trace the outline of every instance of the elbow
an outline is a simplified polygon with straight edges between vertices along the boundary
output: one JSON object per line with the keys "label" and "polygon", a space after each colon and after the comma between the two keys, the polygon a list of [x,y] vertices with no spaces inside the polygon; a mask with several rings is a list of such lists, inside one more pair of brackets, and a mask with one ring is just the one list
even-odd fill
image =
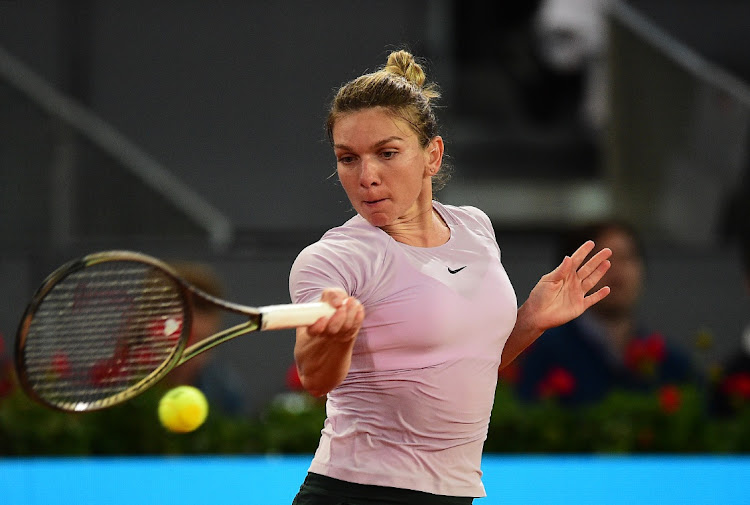
{"label": "elbow", "polygon": [[307,392],[314,397],[317,398],[325,397],[329,391],[330,390],[322,389],[306,389]]}
{"label": "elbow", "polygon": [[306,392],[314,397],[318,398],[323,397],[329,393],[336,385],[330,385],[305,375],[300,375],[300,379],[302,386]]}

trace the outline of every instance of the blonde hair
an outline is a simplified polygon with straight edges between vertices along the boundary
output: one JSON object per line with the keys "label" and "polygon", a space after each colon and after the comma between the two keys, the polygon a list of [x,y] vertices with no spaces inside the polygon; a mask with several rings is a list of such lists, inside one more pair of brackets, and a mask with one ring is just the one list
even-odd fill
{"label": "blonde hair", "polygon": [[[436,83],[426,83],[427,79],[423,67],[412,54],[405,50],[398,50],[390,53],[386,65],[374,72],[363,75],[343,85],[336,94],[331,104],[326,123],[326,128],[329,141],[333,143],[333,129],[337,120],[344,114],[375,107],[382,107],[394,116],[407,122],[416,134],[421,145],[424,149],[434,137],[438,135],[438,123],[432,104],[441,96]],[[440,172],[433,177],[433,190],[439,190],[444,186],[450,176],[448,168],[445,163]]]}

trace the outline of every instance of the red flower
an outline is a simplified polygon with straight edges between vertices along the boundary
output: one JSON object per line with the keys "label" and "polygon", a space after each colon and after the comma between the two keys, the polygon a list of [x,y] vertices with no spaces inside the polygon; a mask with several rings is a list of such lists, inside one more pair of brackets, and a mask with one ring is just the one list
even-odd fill
{"label": "red flower", "polygon": [[625,351],[625,361],[628,368],[642,375],[654,375],[657,365],[664,360],[665,354],[665,342],[663,336],[659,333],[654,333],[643,339],[636,338],[630,341]]}
{"label": "red flower", "polygon": [[58,351],[52,356],[51,365],[52,372],[58,379],[62,378],[66,378],[70,376],[72,370],[69,358],[64,352]]}
{"label": "red flower", "polygon": [[679,410],[681,403],[681,393],[678,387],[674,385],[666,385],[661,387],[658,393],[659,399],[659,404],[662,411],[667,414],[672,414]]}
{"label": "red flower", "polygon": [[293,391],[300,391],[304,389],[295,364],[293,364],[287,369],[286,380],[286,384],[289,389]]}
{"label": "red flower", "polygon": [[569,396],[575,389],[575,385],[576,381],[574,376],[568,371],[561,367],[554,367],[540,383],[538,387],[538,393],[541,398],[552,398],[564,396]]}
{"label": "red flower", "polygon": [[7,396],[13,391],[14,385],[12,373],[12,368],[10,362],[4,365],[0,363],[0,398]]}
{"label": "red flower", "polygon": [[152,348],[143,347],[134,351],[130,359],[130,366],[133,366],[143,372],[149,373],[160,365],[165,359],[164,353],[156,353]]}
{"label": "red flower", "polygon": [[658,333],[654,333],[645,339],[646,355],[657,362],[663,362],[665,355],[665,342],[663,336]]}
{"label": "red flower", "polygon": [[105,387],[114,384],[126,377],[125,372],[126,372],[125,363],[122,358],[115,357],[106,359],[98,361],[89,371],[89,377],[91,384],[97,387]]}
{"label": "red flower", "polygon": [[5,342],[2,333],[0,333],[0,398],[4,397],[10,394],[14,387],[12,365],[10,361],[6,361],[5,350]]}
{"label": "red flower", "polygon": [[744,372],[739,372],[728,376],[722,384],[723,391],[730,396],[743,400],[747,400],[750,399],[750,373]]}

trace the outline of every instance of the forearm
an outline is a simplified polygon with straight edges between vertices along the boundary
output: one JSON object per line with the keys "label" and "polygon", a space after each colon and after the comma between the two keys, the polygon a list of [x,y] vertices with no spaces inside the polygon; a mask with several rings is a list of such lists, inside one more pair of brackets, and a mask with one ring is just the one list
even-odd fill
{"label": "forearm", "polygon": [[544,329],[539,329],[535,323],[533,311],[528,308],[528,304],[524,303],[518,310],[516,323],[502,350],[500,369],[508,365],[520,354],[538,338],[542,335]]}
{"label": "forearm", "polygon": [[309,335],[305,328],[298,328],[294,353],[295,360],[302,385],[309,393],[315,396],[323,396],[340,384],[348,373],[350,367],[355,338],[344,341]]}

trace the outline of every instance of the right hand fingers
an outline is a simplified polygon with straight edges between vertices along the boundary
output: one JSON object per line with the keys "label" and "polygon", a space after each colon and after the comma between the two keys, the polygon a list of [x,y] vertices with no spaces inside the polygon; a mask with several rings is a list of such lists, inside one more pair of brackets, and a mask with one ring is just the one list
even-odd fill
{"label": "right hand fingers", "polygon": [[328,288],[322,292],[320,300],[328,303],[335,308],[339,308],[348,297],[349,299],[347,292],[340,288]]}
{"label": "right hand fingers", "polygon": [[328,318],[321,318],[308,328],[308,334],[313,335],[321,335],[325,334],[329,337],[336,338],[350,338],[358,332],[364,318],[364,309],[361,303],[356,298],[348,296],[345,291],[338,288],[332,288],[324,291],[321,297],[321,301],[327,302],[337,310]]}
{"label": "right hand fingers", "polygon": [[364,309],[361,303],[356,298],[348,297],[341,302],[341,304],[330,318],[327,325],[327,331],[332,334],[344,334],[353,331],[358,331],[364,317]]}

